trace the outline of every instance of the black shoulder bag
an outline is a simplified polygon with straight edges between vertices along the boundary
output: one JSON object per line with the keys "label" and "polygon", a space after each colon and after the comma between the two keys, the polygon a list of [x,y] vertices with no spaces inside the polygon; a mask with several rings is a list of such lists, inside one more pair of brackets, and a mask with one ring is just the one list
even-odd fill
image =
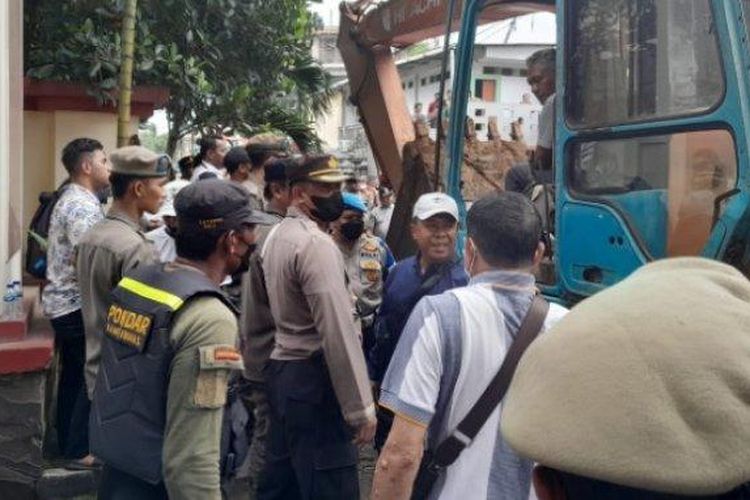
{"label": "black shoulder bag", "polygon": [[503,398],[509,386],[518,363],[526,349],[533,341],[541,330],[550,305],[541,296],[536,296],[519,329],[515,340],[512,344],[498,372],[478,400],[450,436],[438,445],[434,452],[426,449],[414,484],[411,500],[426,499],[442,471],[456,461],[463,449],[469,446],[489,417]]}

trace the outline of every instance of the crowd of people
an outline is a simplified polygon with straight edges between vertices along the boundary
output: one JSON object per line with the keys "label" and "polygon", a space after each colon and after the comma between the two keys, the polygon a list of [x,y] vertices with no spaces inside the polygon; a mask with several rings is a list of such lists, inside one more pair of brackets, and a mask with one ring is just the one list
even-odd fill
{"label": "crowd of people", "polygon": [[[289,156],[283,145],[256,140],[234,147],[222,137],[206,137],[196,158],[180,159],[178,180],[169,157],[132,145],[107,153],[96,139],[75,139],[64,148],[61,161],[69,174],[50,221],[47,278],[41,301],[54,329],[61,363],[56,426],[61,451],[73,468],[103,468],[99,499],[220,499],[224,483],[245,463],[248,471],[248,496],[261,499],[454,498],[526,499],[533,487],[539,499],[749,498],[750,458],[743,439],[750,426],[746,332],[750,281],[728,265],[697,258],[669,259],[646,266],[628,279],[569,310],[540,298],[533,273],[545,253],[544,221],[527,194],[503,191],[475,201],[467,214],[462,258],[456,250],[461,220],[455,200],[441,192],[423,194],[414,204],[410,226],[418,252],[396,262],[385,241],[395,200],[389,189],[347,179],[331,155]],[[373,444],[379,455],[371,492],[360,491],[358,446]],[[107,211],[102,202],[107,190],[112,197]],[[238,406],[245,411],[245,420],[236,420]]]}
{"label": "crowd of people", "polygon": [[[288,157],[281,151],[265,150],[257,166],[252,145],[235,149],[213,137],[201,151],[203,174],[180,161],[181,180],[171,180],[171,160],[137,145],[106,153],[98,140],[77,138],[65,147],[62,160],[70,176],[53,211],[49,235],[47,282],[41,299],[55,331],[62,364],[57,413],[58,441],[72,468],[103,467],[99,498],[221,498],[222,482],[246,459],[249,471],[248,495],[254,498],[359,498],[358,445],[373,444],[379,453],[371,494],[373,498],[528,498],[533,480],[538,498],[662,498],[663,494],[746,499],[750,469],[742,441],[750,416],[741,388],[747,379],[743,335],[750,283],[727,265],[695,258],[658,262],[571,310],[552,304],[539,308],[533,270],[544,254],[541,217],[527,196],[507,191],[476,201],[468,212],[463,260],[455,252],[460,215],[453,199],[442,193],[426,193],[414,204],[411,231],[419,252],[396,263],[383,239],[374,234],[366,195],[341,190],[346,178],[331,156]],[[234,391],[251,416],[245,454],[227,445],[228,400]],[[505,399],[503,389],[492,399],[484,394],[504,377],[506,388],[525,344],[531,342]],[[113,198],[105,214],[101,193],[108,188]],[[146,233],[155,220],[145,214],[159,215],[162,225]],[[707,292],[721,300],[704,301]]]}

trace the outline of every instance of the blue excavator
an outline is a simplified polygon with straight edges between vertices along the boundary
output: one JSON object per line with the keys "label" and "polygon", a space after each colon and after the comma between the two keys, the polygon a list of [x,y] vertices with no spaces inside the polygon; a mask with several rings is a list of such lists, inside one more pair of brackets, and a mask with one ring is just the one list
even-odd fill
{"label": "blue excavator", "polygon": [[[463,206],[462,175],[467,107],[471,86],[475,34],[479,25],[542,11],[555,13],[557,28],[554,164],[553,181],[548,185],[553,205],[545,214],[554,233],[552,248],[539,281],[545,295],[569,305],[623,279],[640,266],[658,258],[693,255],[725,261],[750,275],[750,157],[750,0],[568,0],[546,1],[483,0],[365,0],[343,3],[338,45],[347,69],[351,91],[379,167],[397,189],[403,181],[403,146],[416,138],[394,57],[394,52],[431,37],[444,37],[443,73],[449,70],[447,52],[453,48],[452,81],[451,100],[443,150],[434,164],[446,163],[443,186]],[[459,32],[454,48],[447,41],[453,32]]]}

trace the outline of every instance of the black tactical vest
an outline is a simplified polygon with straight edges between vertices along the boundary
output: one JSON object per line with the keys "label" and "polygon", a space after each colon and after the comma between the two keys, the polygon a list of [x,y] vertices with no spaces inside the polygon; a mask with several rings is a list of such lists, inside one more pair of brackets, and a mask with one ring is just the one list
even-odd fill
{"label": "black tactical vest", "polygon": [[170,365],[174,355],[169,338],[169,331],[175,314],[190,298],[200,295],[217,296],[234,311],[222,292],[204,274],[185,269],[175,269],[166,273],[163,263],[140,268],[123,278],[113,292],[102,339],[100,364],[90,414],[90,452],[113,467],[155,485],[162,481],[162,455]]}

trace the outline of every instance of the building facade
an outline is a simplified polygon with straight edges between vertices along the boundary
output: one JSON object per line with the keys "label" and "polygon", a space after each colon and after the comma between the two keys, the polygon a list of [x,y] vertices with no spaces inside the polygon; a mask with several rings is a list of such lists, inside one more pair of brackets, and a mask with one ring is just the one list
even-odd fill
{"label": "building facade", "polygon": [[[526,58],[534,52],[555,45],[555,15],[540,13],[482,26],[477,30],[472,71],[471,95],[466,115],[473,119],[478,139],[486,139],[489,120],[496,118],[503,139],[510,139],[511,123],[522,117],[524,138],[530,147],[536,144],[538,115],[541,108],[526,81]],[[413,113],[415,104],[422,103],[422,113],[426,115],[440,88],[443,38],[433,38],[399,51],[396,55],[398,70],[406,97],[405,106]],[[371,156],[356,107],[351,104],[349,84],[345,79],[334,84],[336,95],[327,114],[318,120],[317,129],[328,150]],[[318,47],[314,53],[325,64],[330,64],[339,57],[333,49],[336,38],[329,34],[335,31],[328,28],[314,47]],[[458,35],[453,33],[450,40],[450,56],[445,76],[446,102],[450,106],[454,60],[453,54]],[[436,131],[433,126],[431,133],[434,139]]]}

